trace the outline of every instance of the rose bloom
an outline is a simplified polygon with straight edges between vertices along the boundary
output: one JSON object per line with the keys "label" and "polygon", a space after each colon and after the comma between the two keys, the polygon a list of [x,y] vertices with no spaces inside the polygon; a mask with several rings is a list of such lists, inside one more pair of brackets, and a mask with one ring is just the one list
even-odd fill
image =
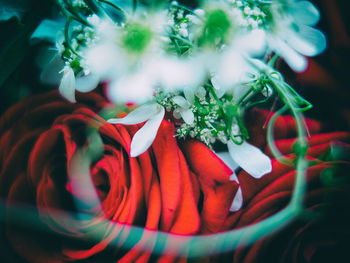
{"label": "rose bloom", "polygon": [[[201,144],[188,145],[188,151],[195,151],[197,158],[193,160],[186,160],[176,141],[173,124],[163,121],[154,142],[148,151],[136,158],[129,157],[131,139],[139,127],[135,125],[131,126],[112,125],[94,113],[109,105],[102,97],[94,93],[77,95],[77,104],[72,104],[63,100],[55,91],[47,94],[26,99],[9,109],[0,120],[1,167],[0,184],[0,195],[6,202],[6,209],[10,209],[13,204],[26,204],[35,209],[36,217],[28,219],[28,228],[12,224],[11,213],[5,212],[8,218],[1,231],[0,256],[3,262],[62,262],[86,259],[89,262],[124,262],[171,261],[171,257],[158,257],[150,252],[142,253],[137,248],[126,251],[108,245],[120,236],[120,228],[114,227],[116,222],[184,235],[208,232],[216,225],[220,225],[227,214],[238,187],[237,183],[230,181],[231,170],[208,149]],[[88,126],[97,127],[103,143],[103,154],[88,166],[92,187],[82,174],[84,169],[83,148],[88,144],[87,131]],[[30,230],[30,220],[36,220],[49,228],[51,232]],[[72,225],[78,218],[73,214],[82,211],[95,217],[87,219],[82,218],[78,228]],[[89,235],[105,230],[102,240],[89,240]],[[72,220],[65,221],[57,215],[58,211],[72,212],[63,214]],[[196,163],[204,161],[209,169],[199,167]],[[192,165],[199,168],[194,172],[190,169]],[[99,202],[94,202],[96,196]]]}
{"label": "rose bloom", "polygon": [[[287,227],[276,233],[255,243],[247,248],[238,249],[227,257],[219,258],[224,262],[318,262],[341,262],[349,258],[348,253],[350,233],[349,221],[350,215],[348,208],[350,204],[350,179],[349,174],[350,162],[350,132],[335,132],[319,122],[309,119],[304,119],[309,133],[307,139],[309,146],[306,157],[309,161],[309,167],[306,174],[307,190],[304,200],[305,211]],[[293,167],[281,163],[274,159],[272,172],[259,180],[249,177],[243,170],[238,176],[242,189],[244,202],[243,209],[234,214],[230,215],[225,223],[232,229],[237,229],[243,226],[253,224],[267,218],[288,205],[293,191],[295,175],[295,171]],[[277,149],[287,157],[294,158],[293,145],[296,141],[295,122],[291,116],[282,116],[277,118],[274,131]],[[263,132],[260,130],[271,112],[260,110],[253,110],[248,114],[247,119],[251,134],[261,134],[257,136],[252,136],[252,143],[265,150],[265,153],[272,157]]]}
{"label": "rose bloom", "polygon": [[[349,204],[349,178],[339,172],[330,176],[324,172],[348,165],[343,155],[330,158],[335,145],[347,150],[350,134],[346,132],[323,132],[324,128],[318,121],[305,120],[310,134],[308,138],[310,146],[307,155],[312,165],[307,172],[307,192],[305,200],[305,213],[286,228],[245,248],[240,248],[232,252],[195,259],[188,259],[182,256],[152,253],[153,244],[147,244],[147,249],[143,249],[145,242],[141,237],[131,237],[115,223],[132,225],[151,230],[159,230],[175,234],[188,235],[208,234],[237,229],[260,221],[279,211],[287,205],[293,191],[295,171],[292,166],[284,165],[273,159],[273,171],[261,179],[254,179],[242,170],[238,174],[244,200],[243,209],[234,213],[228,212],[238,188],[237,183],[230,181],[231,169],[200,141],[190,140],[178,143],[174,135],[174,125],[164,119],[152,146],[144,153],[136,158],[129,157],[131,139],[141,125],[111,125],[96,114],[109,104],[97,93],[78,94],[76,104],[67,103],[55,92],[42,95],[28,98],[9,109],[0,120],[0,194],[4,219],[0,232],[0,262],[188,262],[289,262],[317,262],[331,255],[336,258],[349,239],[348,214],[342,208]],[[282,153],[293,158],[292,150],[296,135],[294,119],[284,115],[277,119],[275,131],[276,144]],[[269,115],[268,111],[254,110],[247,114],[247,123],[252,138],[250,142],[259,147],[272,157],[266,145],[266,135],[263,125]],[[94,142],[88,135],[87,130],[92,127],[97,129],[103,144],[102,155],[89,153]],[[118,245],[133,238],[136,244],[130,249],[121,249]]]}

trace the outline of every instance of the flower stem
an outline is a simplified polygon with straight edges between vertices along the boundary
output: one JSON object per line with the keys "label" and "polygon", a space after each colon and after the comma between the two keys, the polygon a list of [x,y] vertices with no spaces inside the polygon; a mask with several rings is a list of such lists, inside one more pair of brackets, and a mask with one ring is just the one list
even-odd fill
{"label": "flower stem", "polygon": [[72,17],[68,17],[66,22],[64,30],[65,42],[66,45],[71,51],[73,53],[79,58],[82,58],[82,56],[72,47],[70,43],[69,30],[70,25],[72,21]]}
{"label": "flower stem", "polygon": [[181,9],[190,13],[198,18],[202,20],[203,18],[197,14],[191,9],[187,7],[177,3],[174,5],[171,6],[179,9]]}
{"label": "flower stem", "polygon": [[96,14],[100,17],[105,18],[103,17],[108,17],[108,16],[104,10],[105,9],[101,8],[99,4],[94,0],[84,0],[84,1],[89,8]]}
{"label": "flower stem", "polygon": [[111,2],[106,0],[98,0],[99,2],[104,3],[111,6],[122,13],[124,17],[127,15],[127,12],[122,8],[114,3]]}

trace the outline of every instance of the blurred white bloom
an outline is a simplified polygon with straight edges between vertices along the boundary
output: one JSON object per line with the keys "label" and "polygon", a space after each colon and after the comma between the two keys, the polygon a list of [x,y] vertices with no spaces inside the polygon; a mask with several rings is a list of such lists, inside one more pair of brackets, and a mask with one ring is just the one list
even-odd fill
{"label": "blurred white bloom", "polygon": [[212,58],[211,63],[212,83],[218,96],[219,97],[223,96],[228,90],[236,87],[242,83],[250,80],[252,75],[257,74],[257,69],[249,61],[251,57],[258,56],[262,54],[265,50],[265,40],[263,30],[251,30],[253,31],[239,34],[233,40],[231,45],[223,49],[222,53],[217,55],[216,60]]}
{"label": "blurred white bloom", "polygon": [[132,139],[130,153],[130,157],[136,157],[143,153],[150,147],[154,140],[157,134],[157,132],[163,119],[165,112],[164,107],[156,103],[149,104],[145,104],[139,107],[133,111],[123,118],[112,118],[107,121],[114,124],[119,124],[132,125],[141,123],[146,121],[146,122],[141,129],[137,131]]}
{"label": "blurred white bloom", "polygon": [[326,38],[322,32],[312,27],[318,22],[320,14],[313,4],[308,1],[289,0],[287,1],[277,1],[271,5],[274,20],[274,24],[271,30],[266,32],[267,43],[270,48],[285,59],[285,60],[292,69],[298,72],[304,71],[307,66],[307,59],[303,56],[314,56],[324,51],[326,47]]}
{"label": "blurred white bloom", "polygon": [[160,87],[167,91],[171,91],[188,86],[195,86],[202,78],[201,72],[195,67],[196,61],[183,59],[165,54],[161,47],[164,36],[164,27],[168,23],[167,18],[164,13],[158,13],[151,16],[146,17],[144,21],[140,19],[130,18],[122,28],[111,24],[107,21],[102,22],[97,25],[98,39],[95,45],[86,50],[86,63],[91,70],[109,83],[107,90],[108,95],[112,102],[116,103],[133,102],[142,103],[152,98],[155,87]]}
{"label": "blurred white bloom", "polygon": [[197,88],[198,84],[204,81],[205,73],[200,64],[201,60],[194,58],[178,58],[170,56],[162,55],[164,56],[156,57],[150,60],[149,68],[151,72],[147,74],[154,76],[156,82],[167,91],[171,91],[189,89],[193,89]]}

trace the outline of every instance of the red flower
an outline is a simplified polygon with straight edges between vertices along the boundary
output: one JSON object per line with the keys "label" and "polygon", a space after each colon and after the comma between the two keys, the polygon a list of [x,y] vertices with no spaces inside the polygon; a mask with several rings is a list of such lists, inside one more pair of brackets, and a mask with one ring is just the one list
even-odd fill
{"label": "red flower", "polygon": [[[147,244],[148,252],[141,251],[145,244],[141,237],[135,237],[135,248],[128,251],[118,249],[114,242],[128,234],[115,224],[120,223],[185,235],[216,231],[226,217],[230,205],[238,187],[237,183],[228,181],[232,171],[207,148],[202,144],[188,144],[187,151],[198,157],[186,159],[175,141],[173,124],[163,121],[152,147],[145,153],[136,158],[129,157],[131,139],[139,127],[133,126],[112,125],[95,114],[102,108],[107,105],[104,99],[93,93],[79,95],[76,105],[64,101],[54,92],[45,95],[33,97],[22,101],[10,109],[0,120],[0,158],[1,162],[0,187],[0,196],[6,200],[6,213],[7,219],[1,232],[0,256],[6,262],[15,262],[24,259],[30,262],[60,262],[89,259],[95,262],[136,262],[147,262],[151,258],[153,244]],[[97,128],[103,143],[103,154],[96,160],[89,160],[87,129],[91,126]],[[29,208],[31,217],[20,225],[11,223],[17,215],[12,208],[19,204],[22,209],[19,215],[27,217],[25,208]],[[169,256],[159,257],[153,255],[152,260],[165,261],[175,259]],[[31,228],[32,224],[41,226],[41,229]],[[100,239],[91,239],[97,232]],[[198,161],[205,164],[197,169]],[[79,218],[78,213],[83,213]]]}
{"label": "red flower", "polygon": [[[307,152],[307,156],[310,166],[307,170],[307,191],[304,200],[305,211],[291,224],[276,233],[256,242],[248,248],[242,248],[229,255],[220,259],[224,262],[326,262],[334,261],[341,262],[347,255],[347,250],[349,243],[350,229],[348,225],[350,214],[348,208],[350,204],[350,178],[348,173],[350,166],[350,132],[329,132],[319,133],[325,128],[318,122],[306,118],[306,123],[310,134],[307,139],[310,147]],[[224,229],[238,229],[244,226],[251,225],[269,217],[286,207],[290,202],[293,191],[295,176],[294,167],[282,164],[273,158],[273,169],[271,173],[258,180],[247,175],[245,171],[241,171],[238,176],[242,188],[244,203],[243,208],[236,213],[229,216],[224,225]],[[275,130],[276,144],[280,151],[287,157],[294,158],[292,151],[293,145],[296,140],[295,122],[291,116],[282,116],[277,119]],[[268,111],[255,110],[250,113],[249,120],[251,124],[251,130],[257,129],[263,125],[269,115]],[[272,156],[266,144],[265,135],[252,136],[252,143],[264,149],[266,154]]]}
{"label": "red flower", "polygon": [[[93,93],[78,95],[78,104],[71,104],[62,100],[55,92],[24,100],[10,109],[0,120],[0,196],[6,201],[5,208],[6,219],[0,230],[0,257],[3,262],[64,262],[68,261],[89,262],[167,262],[186,261],[185,257],[178,258],[173,255],[160,255],[152,252],[156,241],[146,237],[129,235],[126,226],[134,225],[151,230],[158,230],[185,235],[208,234],[239,229],[263,220],[284,208],[290,200],[294,183],[295,167],[284,165],[273,159],[273,172],[260,179],[255,179],[241,171],[238,176],[242,188],[244,203],[243,208],[235,213],[229,213],[230,206],[238,188],[237,183],[228,181],[232,171],[210,150],[200,142],[192,140],[185,142],[179,147],[174,136],[174,126],[164,120],[153,144],[148,151],[136,158],[129,157],[131,139],[139,126],[112,125],[95,114],[108,104],[102,97]],[[347,224],[349,217],[343,208],[349,205],[349,178],[342,173],[330,174],[335,169],[348,164],[339,157],[334,155],[335,149],[348,149],[349,133],[341,132],[319,134],[323,128],[319,121],[305,120],[310,132],[308,158],[312,165],[307,172],[308,190],[305,200],[306,214],[292,224],[271,236],[256,242],[251,246],[220,255],[204,257],[199,261],[224,262],[313,262],[326,255],[325,251],[340,253],[342,247],[348,239]],[[296,139],[294,119],[285,115],[277,120],[275,131],[276,143],[282,153],[293,159],[292,146]],[[270,112],[254,110],[248,116],[248,125],[253,143],[270,155],[266,142],[263,126]],[[95,160],[89,151],[99,147],[89,148],[88,126],[97,128],[103,143],[102,155]],[[135,245],[129,250],[121,249],[118,245],[130,242]]]}

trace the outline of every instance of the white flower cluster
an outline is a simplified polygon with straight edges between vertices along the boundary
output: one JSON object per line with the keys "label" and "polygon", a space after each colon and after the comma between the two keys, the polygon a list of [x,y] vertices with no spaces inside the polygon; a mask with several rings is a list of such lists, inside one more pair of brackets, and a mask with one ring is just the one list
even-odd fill
{"label": "white flower cluster", "polygon": [[[247,142],[248,135],[244,126],[243,117],[244,110],[255,103],[257,98],[268,99],[273,93],[267,74],[276,71],[267,59],[273,55],[282,57],[293,70],[302,71],[306,69],[307,63],[305,56],[317,55],[325,49],[326,43],[324,35],[313,27],[319,20],[319,12],[309,1],[289,0],[218,0],[205,1],[203,5],[193,10],[175,1],[150,10],[142,6],[130,13],[110,2],[123,17],[116,21],[101,11],[95,14],[96,6],[92,6],[91,11],[83,25],[74,28],[69,38],[66,30],[66,38],[62,50],[62,55],[66,61],[60,86],[61,94],[74,103],[75,90],[87,92],[95,88],[100,81],[107,82],[107,95],[113,103],[135,102],[141,106],[122,119],[109,119],[111,123],[130,125],[147,122],[135,135],[131,145],[131,156],[137,156],[146,151],[153,141],[166,111],[171,111],[175,119],[183,120],[177,128],[177,135],[181,137],[189,136],[198,138],[210,146],[217,140],[227,144],[230,156],[238,165],[257,178],[271,171],[271,160],[259,150]],[[72,1],[72,8],[86,8],[83,1]],[[241,197],[237,197],[232,210],[240,206]]]}

